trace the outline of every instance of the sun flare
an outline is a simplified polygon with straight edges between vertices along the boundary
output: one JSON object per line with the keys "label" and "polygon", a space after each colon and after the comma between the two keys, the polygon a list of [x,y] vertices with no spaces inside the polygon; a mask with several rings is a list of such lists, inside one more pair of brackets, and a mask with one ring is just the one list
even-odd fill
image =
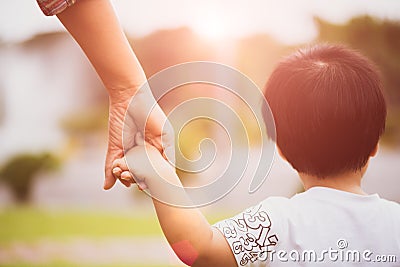
{"label": "sun flare", "polygon": [[227,26],[223,19],[223,17],[219,16],[216,14],[209,14],[201,19],[198,24],[194,26],[194,30],[200,35],[205,38],[211,41],[218,41],[225,37],[226,35],[227,30]]}

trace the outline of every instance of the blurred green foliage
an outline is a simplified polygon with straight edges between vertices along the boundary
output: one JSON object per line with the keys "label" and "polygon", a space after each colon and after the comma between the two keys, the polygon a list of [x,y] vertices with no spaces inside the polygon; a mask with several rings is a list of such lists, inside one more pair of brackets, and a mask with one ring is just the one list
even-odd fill
{"label": "blurred green foliage", "polygon": [[400,22],[385,20],[381,20],[367,16],[363,16],[354,18],[345,24],[341,25],[332,24],[319,18],[315,19],[319,32],[318,41],[334,42],[347,44],[352,47],[361,51],[378,65],[381,72],[384,85],[385,93],[388,104],[388,112],[387,129],[382,141],[386,144],[400,146],[400,50]]}
{"label": "blurred green foliage", "polygon": [[18,202],[27,202],[29,199],[31,189],[35,178],[38,173],[42,171],[54,171],[59,167],[60,163],[58,159],[52,154],[47,152],[40,154],[20,154],[10,158],[3,166],[0,170],[0,180],[10,188]]}

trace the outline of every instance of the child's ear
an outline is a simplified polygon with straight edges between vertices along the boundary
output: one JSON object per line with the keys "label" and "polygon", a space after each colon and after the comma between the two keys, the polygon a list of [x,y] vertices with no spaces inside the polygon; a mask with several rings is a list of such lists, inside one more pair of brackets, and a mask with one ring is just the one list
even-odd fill
{"label": "child's ear", "polygon": [[377,153],[379,148],[379,145],[378,142],[374,149],[370,154],[370,157],[374,157]]}

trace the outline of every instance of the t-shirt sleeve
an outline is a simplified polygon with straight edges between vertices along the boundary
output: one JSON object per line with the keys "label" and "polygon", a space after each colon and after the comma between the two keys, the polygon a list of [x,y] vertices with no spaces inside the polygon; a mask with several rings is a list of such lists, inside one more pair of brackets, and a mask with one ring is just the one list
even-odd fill
{"label": "t-shirt sleeve", "polygon": [[60,13],[70,6],[74,4],[77,0],[37,0],[38,5],[46,16],[51,16]]}
{"label": "t-shirt sleeve", "polygon": [[259,204],[246,210],[243,212],[231,218],[219,222],[214,225],[225,237],[235,257],[238,266],[269,266],[269,255],[278,243],[281,230],[280,222],[282,218],[276,218],[277,213],[274,211],[278,207],[274,207],[274,202],[263,201]]}

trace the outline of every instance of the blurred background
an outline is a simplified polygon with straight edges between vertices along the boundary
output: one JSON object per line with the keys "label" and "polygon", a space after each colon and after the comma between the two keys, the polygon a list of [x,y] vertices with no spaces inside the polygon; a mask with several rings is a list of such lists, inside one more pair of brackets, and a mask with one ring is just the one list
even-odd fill
{"label": "blurred background", "polygon": [[[44,17],[34,0],[3,1],[0,11],[0,266],[180,266],[161,233],[149,198],[135,189],[127,189],[118,184],[111,190],[106,192],[102,189],[107,130],[108,96],[91,66],[78,47],[54,17]],[[344,43],[360,50],[379,65],[382,73],[389,110],[386,132],[382,140],[380,152],[372,161],[363,182],[366,191],[400,203],[400,2],[395,0],[324,1],[320,0],[250,1],[170,1],[150,0],[146,1],[114,0],[114,6],[131,43],[148,77],[167,67],[180,63],[199,60],[220,62],[238,69],[262,88],[274,66],[281,57],[306,44],[322,41]],[[237,213],[269,196],[277,195],[290,197],[301,190],[301,186],[289,164],[276,157],[267,180],[254,195],[245,194],[248,184],[241,182],[230,194],[219,201],[202,209],[212,223]],[[200,140],[205,137],[222,138],[215,126],[205,122],[196,124],[185,132],[180,141],[184,152],[190,157],[196,157]],[[205,85],[196,85],[179,92],[179,101],[201,95],[213,94],[218,89]],[[176,97],[167,97],[160,102],[166,112],[176,105]]]}

